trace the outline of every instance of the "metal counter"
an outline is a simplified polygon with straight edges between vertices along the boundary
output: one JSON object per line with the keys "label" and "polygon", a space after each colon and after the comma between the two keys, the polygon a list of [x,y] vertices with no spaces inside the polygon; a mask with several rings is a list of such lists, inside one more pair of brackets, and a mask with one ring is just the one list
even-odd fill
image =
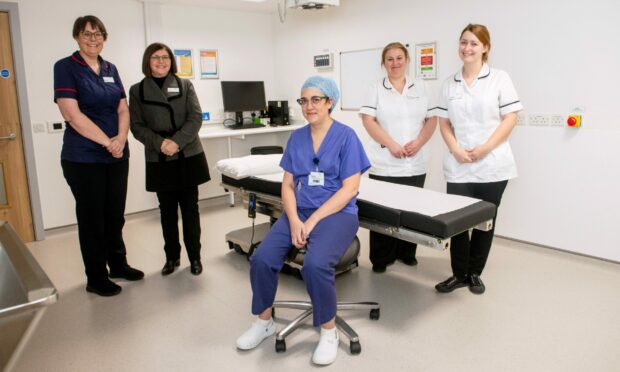
{"label": "metal counter", "polygon": [[57,300],[58,294],[52,283],[11,226],[6,221],[0,221],[0,371],[10,371],[33,332],[46,307]]}

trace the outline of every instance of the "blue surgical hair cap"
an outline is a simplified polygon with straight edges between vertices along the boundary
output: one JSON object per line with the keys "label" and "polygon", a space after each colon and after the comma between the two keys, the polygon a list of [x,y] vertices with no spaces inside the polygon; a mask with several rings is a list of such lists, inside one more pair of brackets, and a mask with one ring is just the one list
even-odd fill
{"label": "blue surgical hair cap", "polygon": [[339,99],[340,93],[337,85],[333,79],[316,75],[310,77],[306,80],[302,86],[301,90],[309,88],[314,88],[319,90],[326,96],[332,99],[332,105],[329,111],[331,113],[335,107]]}

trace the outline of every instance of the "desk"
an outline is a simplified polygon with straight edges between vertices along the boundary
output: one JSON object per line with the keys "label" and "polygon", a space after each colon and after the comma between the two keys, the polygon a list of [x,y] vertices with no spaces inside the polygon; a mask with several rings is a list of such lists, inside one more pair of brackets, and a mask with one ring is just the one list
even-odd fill
{"label": "desk", "polygon": [[[204,124],[198,133],[200,139],[206,139],[227,138],[228,159],[232,157],[232,138],[243,139],[247,136],[262,134],[270,134],[280,132],[289,132],[301,128],[307,124],[304,122],[297,122],[293,124],[284,126],[269,126],[257,128],[235,130],[227,128],[222,124]],[[229,192],[230,204],[234,206],[234,193]]]}

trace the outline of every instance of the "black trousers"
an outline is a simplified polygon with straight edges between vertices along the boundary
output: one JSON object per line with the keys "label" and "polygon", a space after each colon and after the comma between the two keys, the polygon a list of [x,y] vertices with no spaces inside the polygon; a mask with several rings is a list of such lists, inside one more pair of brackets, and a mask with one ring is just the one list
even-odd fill
{"label": "black trousers", "polygon": [[[372,264],[380,266],[386,265],[391,263],[398,259],[408,259],[415,258],[417,248],[416,244],[371,231],[369,241],[370,253],[369,257]],[[420,187],[424,187],[426,174],[421,175],[404,177],[391,177],[372,175],[368,176],[373,179],[392,183]]]}
{"label": "black trousers", "polygon": [[[474,274],[481,275],[488,258],[494,234],[495,222],[496,216],[493,217],[493,228],[489,231],[473,230],[470,237],[468,230],[451,238],[451,263],[453,275],[462,279],[467,275]],[[507,185],[508,180],[496,182],[486,183],[447,183],[447,190],[448,194],[453,194],[472,197],[492,203],[499,207],[503,193]]]}
{"label": "black trousers", "polygon": [[129,164],[127,160],[114,163],[78,163],[62,160],[61,164],[64,176],[71,189],[76,202],[76,213],[80,246],[88,283],[95,285],[107,280],[108,276],[107,264],[111,270],[118,270],[127,265],[126,256],[126,250],[122,235],[122,230],[125,222],[124,215],[126,199]]}
{"label": "black trousers", "polygon": [[178,207],[181,209],[183,232],[183,239],[190,262],[196,260],[200,260],[200,253],[201,245],[200,241],[201,231],[198,204],[198,186],[194,186],[181,190],[156,192],[158,197],[163,235],[165,244],[164,248],[167,260],[176,260],[180,258],[180,254],[181,248],[179,240],[178,217]]}

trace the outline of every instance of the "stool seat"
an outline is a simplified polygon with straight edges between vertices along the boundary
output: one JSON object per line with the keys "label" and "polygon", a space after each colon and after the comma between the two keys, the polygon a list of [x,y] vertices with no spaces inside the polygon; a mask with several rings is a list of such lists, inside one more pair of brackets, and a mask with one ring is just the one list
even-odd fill
{"label": "stool seat", "polygon": [[[276,352],[282,352],[286,351],[286,345],[285,338],[310,318],[313,312],[312,303],[309,301],[296,301],[280,300],[273,303],[273,317],[276,317],[275,308],[286,308],[302,310],[302,313],[295,318],[276,334],[276,342],[275,346]],[[358,260],[360,249],[360,244],[359,240],[356,236],[340,259],[336,267],[336,274],[346,272],[358,266]],[[348,310],[369,310],[369,318],[373,320],[378,320],[380,316],[380,303],[364,301],[366,302],[337,302],[337,311]],[[336,326],[350,341],[350,351],[353,355],[361,353],[361,346],[358,335],[337,313],[336,318]],[[291,266],[301,268],[303,264],[305,249],[293,250],[293,254],[289,256],[287,264]]]}

